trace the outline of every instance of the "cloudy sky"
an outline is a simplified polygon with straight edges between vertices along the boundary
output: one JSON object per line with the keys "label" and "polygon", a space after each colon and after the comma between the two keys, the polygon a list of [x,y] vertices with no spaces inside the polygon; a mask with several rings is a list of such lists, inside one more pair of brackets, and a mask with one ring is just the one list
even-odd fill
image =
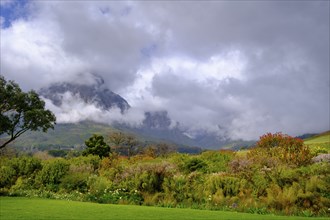
{"label": "cloudy sky", "polygon": [[134,109],[145,110],[167,110],[171,118],[189,129],[192,134],[200,129],[204,129],[215,132],[224,132],[232,138],[254,139],[267,132],[281,131],[292,135],[329,130],[329,1],[148,1],[55,1],[1,0],[1,75],[17,82],[26,90],[33,89],[37,90],[55,82],[73,81],[83,83],[90,82],[93,73],[103,77],[108,87],[126,99]]}

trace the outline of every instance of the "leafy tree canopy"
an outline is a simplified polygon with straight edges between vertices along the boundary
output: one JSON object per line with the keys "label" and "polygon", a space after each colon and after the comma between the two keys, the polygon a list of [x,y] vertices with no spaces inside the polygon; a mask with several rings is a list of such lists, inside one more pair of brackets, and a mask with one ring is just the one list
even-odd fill
{"label": "leafy tree canopy", "polygon": [[26,93],[22,91],[19,85],[12,81],[6,81],[4,77],[0,75],[0,135],[7,134],[9,138],[0,144],[0,149],[4,147],[28,130],[35,131],[42,130],[40,131],[46,132],[49,128],[53,129],[56,119],[55,115],[50,111],[45,109],[45,102],[41,100],[36,92],[32,90]]}
{"label": "leafy tree canopy", "polygon": [[104,138],[104,137],[100,135],[95,134],[87,140],[85,141],[85,145],[88,147],[83,151],[83,155],[85,156],[90,154],[95,155],[97,155],[102,158],[104,157],[108,157],[111,151],[110,152],[110,147],[105,143]]}

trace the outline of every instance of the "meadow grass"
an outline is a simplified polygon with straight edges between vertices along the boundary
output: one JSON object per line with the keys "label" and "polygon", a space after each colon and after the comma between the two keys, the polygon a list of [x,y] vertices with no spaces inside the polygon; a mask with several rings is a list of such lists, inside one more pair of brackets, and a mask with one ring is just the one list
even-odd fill
{"label": "meadow grass", "polygon": [[267,220],[288,220],[327,219],[325,218],[313,218],[284,216],[264,215],[219,211],[171,208],[149,207],[143,206],[121,205],[99,204],[93,203],[46,199],[14,197],[0,197],[0,219],[3,220],[29,219],[38,220],[45,219],[49,220],[53,219],[64,220],[70,220],[77,219],[84,220],[91,219],[95,220],[100,219],[115,219],[126,220],[130,219],[139,220],[146,220],[151,219],[155,220],[170,219],[182,220],[187,219],[200,219],[207,220],[211,219],[226,220],[256,220],[260,219]]}
{"label": "meadow grass", "polygon": [[329,153],[330,149],[330,131],[323,133],[319,135],[309,138],[304,141],[304,143],[313,149],[314,148],[320,147],[325,148]]}
{"label": "meadow grass", "polygon": [[322,135],[306,139],[305,142],[305,144],[309,144],[322,143],[329,143],[330,141],[330,132],[327,132],[323,134]]}

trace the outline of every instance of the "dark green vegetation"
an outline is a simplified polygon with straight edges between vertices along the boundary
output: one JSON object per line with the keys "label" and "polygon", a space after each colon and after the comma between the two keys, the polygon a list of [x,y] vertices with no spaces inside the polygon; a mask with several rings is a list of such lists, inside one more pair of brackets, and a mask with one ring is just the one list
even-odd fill
{"label": "dark green vegetation", "polygon": [[10,196],[23,196],[71,200],[102,203],[143,205],[148,206],[173,207],[245,212],[259,214],[271,214],[309,216],[329,216],[330,198],[330,164],[325,162],[317,163],[312,163],[310,159],[314,156],[301,140],[277,133],[263,135],[254,148],[243,153],[230,151],[206,151],[197,155],[180,154],[167,152],[161,154],[154,148],[150,148],[134,156],[126,157],[113,153],[108,157],[101,158],[94,155],[42,160],[35,157],[24,156],[15,158],[3,157],[0,161],[0,194]]}
{"label": "dark green vegetation", "polygon": [[313,218],[286,216],[260,215],[243,213],[239,213],[220,211],[196,210],[192,209],[173,209],[154,207],[132,206],[96,204],[94,203],[85,203],[70,201],[64,201],[54,200],[23,198],[18,197],[14,198],[6,197],[0,197],[0,219],[12,220],[17,219],[31,219],[35,220],[42,219],[61,219],[65,220],[76,219],[81,219],[85,220],[90,219],[124,219],[145,220],[150,219],[154,220],[183,219],[201,219],[206,220],[210,219],[223,220],[256,220],[260,219],[265,220],[289,220],[326,219],[324,218]]}
{"label": "dark green vegetation", "polygon": [[104,137],[100,135],[94,134],[92,137],[85,141],[85,143],[87,147],[83,152],[82,155],[86,156],[87,155],[96,155],[100,157],[100,158],[107,157],[110,155],[110,146],[105,143],[104,138]]}
{"label": "dark green vegetation", "polygon": [[3,76],[0,75],[0,135],[5,134],[9,136],[0,140],[0,150],[16,139],[24,133],[29,130],[34,131],[39,131],[46,132],[49,128],[53,128],[56,120],[55,115],[50,111],[45,109],[45,102],[41,100],[36,92],[30,91],[26,93],[21,90],[18,84],[12,81],[6,81]]}

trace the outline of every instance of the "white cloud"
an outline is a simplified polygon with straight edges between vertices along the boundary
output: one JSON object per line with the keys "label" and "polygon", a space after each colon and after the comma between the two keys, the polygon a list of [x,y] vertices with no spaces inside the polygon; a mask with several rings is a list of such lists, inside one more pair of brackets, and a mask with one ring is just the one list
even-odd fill
{"label": "white cloud", "polygon": [[94,103],[86,103],[81,99],[79,95],[74,95],[69,92],[65,92],[67,93],[62,94],[62,102],[60,106],[55,106],[50,100],[43,97],[45,101],[47,110],[49,109],[56,114],[58,124],[59,123],[75,123],[80,122],[86,120],[92,120],[101,123],[107,123],[111,124],[115,122],[124,123],[134,127],[137,127],[141,125],[144,118],[144,113],[143,109],[135,108],[129,109],[124,116],[119,108],[113,108],[109,110],[104,110],[100,108]]}
{"label": "white cloud", "polygon": [[14,20],[9,28],[1,28],[1,60],[0,71],[6,78],[15,80],[25,89],[36,89],[54,82],[65,81],[88,83],[90,73],[102,76],[111,90],[118,93],[128,100],[132,108],[124,118],[117,112],[103,112],[91,104],[86,106],[69,98],[67,104],[60,109],[54,108],[60,120],[65,121],[83,118],[99,118],[111,121],[115,118],[135,124],[139,124],[145,110],[168,110],[170,117],[188,129],[191,134],[200,129],[228,134],[232,137],[255,138],[268,131],[282,131],[294,135],[307,132],[316,132],[329,129],[329,2],[288,2],[284,1],[246,2],[126,2],[100,1],[31,1],[24,9],[29,11],[27,18]]}

